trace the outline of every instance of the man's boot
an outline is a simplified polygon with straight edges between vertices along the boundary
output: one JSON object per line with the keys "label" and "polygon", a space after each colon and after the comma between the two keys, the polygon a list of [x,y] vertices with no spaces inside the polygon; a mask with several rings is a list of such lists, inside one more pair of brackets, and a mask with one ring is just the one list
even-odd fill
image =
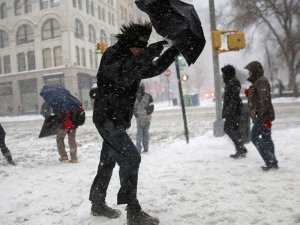
{"label": "man's boot", "polygon": [[142,211],[141,206],[138,204],[128,204],[127,209],[126,207],[127,213],[127,225],[158,225],[159,223],[159,219],[155,217],[153,217],[146,213],[147,212]]}
{"label": "man's boot", "polygon": [[237,159],[238,158],[246,157],[247,152],[246,148],[243,147],[243,148],[237,150],[235,154],[231,154],[230,157]]}
{"label": "man's boot", "polygon": [[7,162],[14,166],[17,164],[13,161],[13,160],[11,156],[7,156]]}
{"label": "man's boot", "polygon": [[106,205],[105,201],[104,203],[92,203],[91,210],[91,214],[95,216],[102,216],[110,218],[117,218],[121,215],[121,211],[116,209],[114,209]]}

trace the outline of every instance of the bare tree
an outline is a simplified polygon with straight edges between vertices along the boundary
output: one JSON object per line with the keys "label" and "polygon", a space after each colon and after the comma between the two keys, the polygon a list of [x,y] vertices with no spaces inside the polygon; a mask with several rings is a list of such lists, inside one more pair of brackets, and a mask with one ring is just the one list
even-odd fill
{"label": "bare tree", "polygon": [[[300,25],[299,21],[300,15],[300,1],[298,0],[229,0],[232,8],[231,13],[231,19],[227,23],[227,25],[233,25],[240,29],[254,29],[254,32],[261,31],[261,35],[266,34],[265,39],[276,43],[277,48],[275,49],[277,53],[276,55],[284,61],[288,69],[289,75],[289,81],[288,85],[289,89],[293,90],[295,95],[299,94],[296,82],[296,77],[300,72]],[[269,38],[267,34],[272,34]]]}

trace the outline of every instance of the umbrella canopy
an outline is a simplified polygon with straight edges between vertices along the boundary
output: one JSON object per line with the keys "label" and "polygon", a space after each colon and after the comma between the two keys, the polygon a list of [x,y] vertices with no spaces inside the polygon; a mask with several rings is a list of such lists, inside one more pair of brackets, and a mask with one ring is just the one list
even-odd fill
{"label": "umbrella canopy", "polygon": [[62,87],[58,86],[45,85],[42,90],[40,94],[44,99],[47,104],[52,108],[54,112],[66,112],[74,110],[72,109],[80,108],[80,101],[75,97],[67,90]]}
{"label": "umbrella canopy", "polygon": [[184,57],[189,65],[195,62],[201,53],[204,47],[206,42],[200,20],[195,10],[193,5],[182,2],[178,0],[136,0],[136,4],[138,8],[147,13],[156,31],[161,35],[173,41],[177,46],[181,53]]}

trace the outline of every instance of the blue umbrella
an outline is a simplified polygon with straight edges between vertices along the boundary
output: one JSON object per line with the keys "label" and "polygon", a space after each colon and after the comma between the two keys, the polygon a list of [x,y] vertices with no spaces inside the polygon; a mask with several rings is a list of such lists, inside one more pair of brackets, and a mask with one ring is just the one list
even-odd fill
{"label": "blue umbrella", "polygon": [[45,85],[42,90],[40,94],[44,99],[47,104],[51,107],[52,107],[53,111],[58,112],[67,112],[80,107],[80,101],[69,92],[69,91],[62,87],[58,86]]}

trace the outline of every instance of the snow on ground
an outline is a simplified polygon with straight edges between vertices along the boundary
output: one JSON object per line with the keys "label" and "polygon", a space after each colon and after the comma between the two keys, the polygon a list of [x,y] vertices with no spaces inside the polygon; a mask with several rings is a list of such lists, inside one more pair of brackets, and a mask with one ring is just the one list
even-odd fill
{"label": "snow on ground", "polygon": [[[142,207],[148,212],[158,217],[163,225],[293,225],[300,224],[300,156],[299,152],[300,112],[298,107],[294,118],[280,119],[281,123],[292,123],[295,119],[297,124],[293,127],[277,128],[274,123],[273,136],[280,168],[279,170],[264,172],[260,168],[263,163],[254,146],[250,143],[246,145],[249,152],[246,159],[235,160],[228,157],[233,151],[233,146],[228,137],[215,138],[210,130],[200,135],[194,135],[187,145],[183,137],[166,137],[151,144],[150,152],[142,155],[139,178],[138,194]],[[43,121],[40,116],[22,116],[9,119],[1,116],[0,120],[7,133],[7,144],[18,164],[14,167],[7,164],[3,157],[0,160],[0,225],[52,225],[56,224],[65,225],[126,225],[126,215],[125,206],[116,205],[116,194],[119,187],[118,169],[116,166],[108,192],[107,202],[122,211],[121,217],[113,220],[99,217],[95,217],[90,214],[89,190],[96,172],[100,153],[101,140],[89,116],[85,125],[79,128],[77,137],[78,147],[79,164],[59,163],[54,136],[40,139],[36,138]],[[176,125],[168,126],[162,122],[159,128],[156,122],[151,128],[151,132],[163,132],[168,135],[168,130],[177,130],[182,129],[182,121],[178,121]],[[134,124],[130,132],[134,133]]]}

